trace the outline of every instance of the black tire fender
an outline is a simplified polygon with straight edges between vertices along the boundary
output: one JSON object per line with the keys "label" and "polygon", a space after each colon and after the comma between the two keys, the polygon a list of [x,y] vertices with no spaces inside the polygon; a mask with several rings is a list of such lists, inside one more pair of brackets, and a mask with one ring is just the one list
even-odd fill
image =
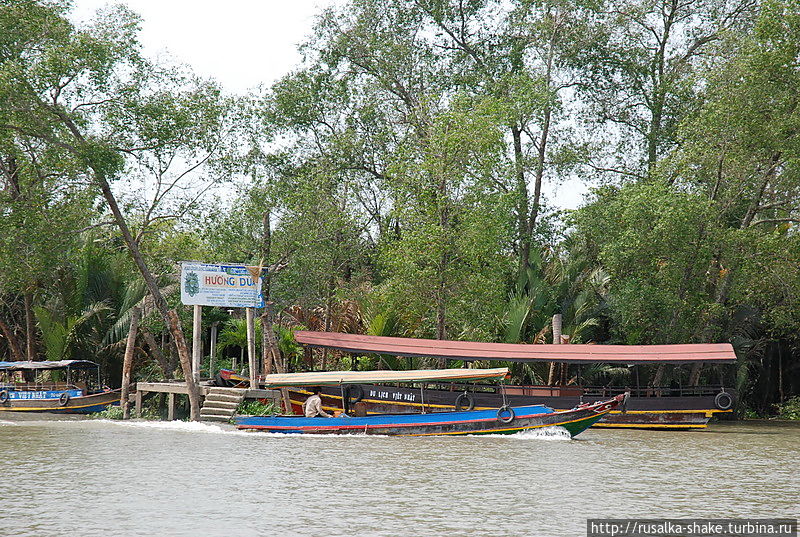
{"label": "black tire fender", "polygon": [[348,400],[351,404],[355,404],[363,399],[364,395],[363,388],[359,385],[351,385],[347,387],[346,394]]}
{"label": "black tire fender", "polygon": [[59,402],[60,406],[65,406],[69,403],[70,399],[70,397],[69,393],[65,392],[61,394],[59,398]]}
{"label": "black tire fender", "polygon": [[3,404],[7,402],[9,398],[9,394],[7,390],[4,390],[0,391],[0,404]]}
{"label": "black tire fender", "polygon": [[502,423],[507,424],[512,422],[516,418],[513,408],[506,405],[504,405],[498,409],[497,414],[497,419]]}
{"label": "black tire fender", "polygon": [[454,406],[455,406],[455,411],[460,411],[464,410],[469,411],[473,410],[475,405],[473,395],[466,392],[459,394],[456,398]]}
{"label": "black tire fender", "polygon": [[728,392],[722,391],[715,396],[714,403],[717,408],[724,411],[730,409],[733,405],[733,397]]}

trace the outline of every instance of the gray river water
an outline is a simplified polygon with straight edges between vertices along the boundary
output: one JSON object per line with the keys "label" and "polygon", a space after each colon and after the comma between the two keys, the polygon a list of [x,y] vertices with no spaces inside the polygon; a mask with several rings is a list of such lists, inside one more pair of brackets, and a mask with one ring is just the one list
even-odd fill
{"label": "gray river water", "polygon": [[705,432],[590,429],[572,441],[559,435],[400,438],[380,437],[305,437],[231,431],[214,425],[177,422],[117,422],[91,420],[69,421],[0,422],[0,535],[59,537],[77,535],[149,536],[354,535],[374,536],[419,535],[585,536],[587,517],[713,518],[728,517],[797,517],[800,509],[800,427],[794,425],[752,424],[715,424]]}

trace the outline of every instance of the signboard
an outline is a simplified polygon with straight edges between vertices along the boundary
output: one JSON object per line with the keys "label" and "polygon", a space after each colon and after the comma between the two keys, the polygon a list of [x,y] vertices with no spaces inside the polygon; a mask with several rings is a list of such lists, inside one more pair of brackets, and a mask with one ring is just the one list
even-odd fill
{"label": "signboard", "polygon": [[82,391],[77,389],[71,390],[49,391],[16,391],[12,389],[7,392],[10,400],[58,400],[64,393],[68,394],[70,398],[79,397],[83,395]]}
{"label": "signboard", "polygon": [[238,307],[264,307],[262,292],[262,280],[259,273],[259,267],[250,267],[240,264],[208,264],[197,262],[182,262],[181,279],[181,300],[184,305],[218,306],[231,308]]}

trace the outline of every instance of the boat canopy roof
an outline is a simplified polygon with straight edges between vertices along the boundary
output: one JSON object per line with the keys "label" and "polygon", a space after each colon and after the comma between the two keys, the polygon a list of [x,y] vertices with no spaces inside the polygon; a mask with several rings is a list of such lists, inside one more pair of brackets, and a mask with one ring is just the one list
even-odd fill
{"label": "boat canopy roof", "polygon": [[278,374],[271,374],[264,377],[263,383],[266,387],[271,388],[298,386],[315,386],[366,383],[403,382],[427,382],[465,380],[496,379],[505,377],[508,373],[508,367],[489,369],[455,369],[390,371],[386,370],[376,371],[336,371]]}
{"label": "boat canopy roof", "polygon": [[0,362],[0,371],[44,370],[52,370],[72,368],[73,369],[89,369],[99,367],[97,363],[85,360],[62,360],[60,361],[27,361],[5,362]]}
{"label": "boat canopy roof", "polygon": [[600,363],[639,364],[662,363],[732,363],[737,359],[731,344],[620,345],[570,344],[524,344],[490,343],[389,337],[310,331],[295,331],[295,341],[307,346],[337,349],[357,353],[374,353],[412,357],[431,357],[470,361],[489,360],[522,362],[537,361],[579,363]]}

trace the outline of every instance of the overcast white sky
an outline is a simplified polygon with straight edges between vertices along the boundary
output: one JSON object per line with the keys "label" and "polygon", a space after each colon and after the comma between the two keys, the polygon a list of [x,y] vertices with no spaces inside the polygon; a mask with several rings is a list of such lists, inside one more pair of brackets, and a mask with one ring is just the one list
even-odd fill
{"label": "overcast white sky", "polygon": [[191,65],[198,74],[217,79],[228,91],[242,93],[262,83],[267,86],[292,69],[301,59],[295,47],[311,32],[314,15],[330,4],[332,0],[214,0],[125,0],[117,3],[104,0],[75,0],[75,17],[80,20],[90,18],[96,10],[108,4],[123,3],[143,17],[141,39],[148,55],[169,54],[179,61]]}
{"label": "overcast white sky", "polygon": [[[302,60],[296,48],[312,30],[314,15],[337,0],[126,0],[115,2],[104,0],[74,0],[75,10],[73,15],[78,21],[90,18],[96,10],[110,3],[124,3],[143,17],[141,39],[148,56],[167,55],[175,61],[188,64],[200,75],[216,79],[228,92],[243,93],[260,85],[268,86],[293,69]],[[571,180],[559,186],[547,185],[545,195],[557,205],[566,208],[577,208],[587,188],[579,180]]]}

